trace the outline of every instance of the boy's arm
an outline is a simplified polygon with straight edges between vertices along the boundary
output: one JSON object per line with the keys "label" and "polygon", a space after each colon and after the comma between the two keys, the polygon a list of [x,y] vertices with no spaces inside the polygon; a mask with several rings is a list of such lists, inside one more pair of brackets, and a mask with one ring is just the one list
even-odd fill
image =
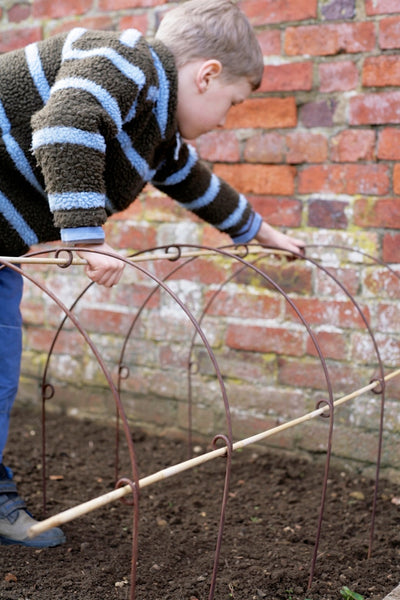
{"label": "boy's arm", "polygon": [[224,181],[211,172],[207,165],[198,158],[196,150],[192,146],[182,142],[178,135],[177,146],[158,171],[152,183],[159,189],[177,201],[183,206],[221,231],[227,233],[235,244],[247,243],[254,239],[262,244],[283,249],[301,254],[304,243],[274,229],[264,221],[260,215],[256,213],[246,198],[235,190]]}

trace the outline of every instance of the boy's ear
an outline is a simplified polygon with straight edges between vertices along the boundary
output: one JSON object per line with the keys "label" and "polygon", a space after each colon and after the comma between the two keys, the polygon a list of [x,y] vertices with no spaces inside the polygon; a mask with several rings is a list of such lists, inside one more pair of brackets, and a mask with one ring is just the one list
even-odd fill
{"label": "boy's ear", "polygon": [[209,59],[201,64],[197,72],[196,81],[197,86],[200,93],[205,92],[208,88],[211,81],[216,78],[221,74],[222,70],[222,66],[221,62],[215,59]]}

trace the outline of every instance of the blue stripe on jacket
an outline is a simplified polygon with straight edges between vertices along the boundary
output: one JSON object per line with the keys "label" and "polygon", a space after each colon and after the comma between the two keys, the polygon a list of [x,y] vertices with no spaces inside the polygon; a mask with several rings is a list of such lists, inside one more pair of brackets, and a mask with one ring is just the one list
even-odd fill
{"label": "blue stripe on jacket", "polygon": [[44,196],[44,191],[36,178],[27,158],[16,140],[11,134],[11,125],[8,119],[1,101],[0,102],[0,128],[2,132],[2,138],[9,155],[17,169],[32,186],[40,193]]}
{"label": "blue stripe on jacket", "polygon": [[184,207],[189,210],[197,210],[202,208],[208,205],[214,201],[220,190],[221,183],[217,176],[212,174],[209,186],[204,194],[198,198],[188,203],[179,203]]}
{"label": "blue stripe on jacket", "polygon": [[97,192],[74,192],[65,192],[49,194],[48,196],[50,209],[53,212],[59,210],[85,209],[102,208],[105,206],[105,195]]}
{"label": "blue stripe on jacket", "polygon": [[156,185],[169,186],[176,185],[180,183],[185,180],[188,176],[191,170],[198,160],[198,156],[196,151],[193,146],[189,145],[188,144],[189,154],[186,164],[179,170],[174,173],[163,181],[156,181],[152,182]]}
{"label": "blue stripe on jacket", "polygon": [[0,190],[0,212],[16,231],[25,243],[30,246],[38,243],[38,239],[35,233],[26,222],[22,216],[4,194]]}
{"label": "blue stripe on jacket", "polygon": [[151,170],[149,165],[145,159],[139,155],[132,145],[132,142],[129,136],[125,131],[121,131],[117,138],[124,153],[130,163],[135,169],[144,181],[150,181],[153,177],[155,173],[155,170]]}
{"label": "blue stripe on jacket", "polygon": [[25,55],[30,74],[37,90],[44,104],[46,103],[50,95],[50,87],[45,75],[42,64],[37,43],[33,43],[28,45],[25,49]]}
{"label": "blue stripe on jacket", "polygon": [[72,127],[57,126],[55,127],[46,127],[34,133],[32,139],[32,149],[35,150],[40,147],[45,145],[62,144],[66,143],[71,144],[80,145],[105,153],[106,149],[105,141],[102,135],[98,133],[94,133]]}

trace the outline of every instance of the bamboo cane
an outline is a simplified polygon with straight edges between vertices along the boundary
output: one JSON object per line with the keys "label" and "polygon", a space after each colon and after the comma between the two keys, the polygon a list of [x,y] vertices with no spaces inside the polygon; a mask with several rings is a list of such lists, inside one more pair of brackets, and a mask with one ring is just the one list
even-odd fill
{"label": "bamboo cane", "polygon": [[[29,529],[28,534],[31,538],[53,527],[57,527],[122,498],[132,492],[131,485],[126,485],[50,517],[34,525]],[[139,480],[138,484],[140,489],[207,462],[226,454],[226,446],[217,449],[175,465],[171,466]],[[237,450],[257,442],[321,415],[331,408],[327,404],[311,412],[273,428],[234,443],[232,449]],[[380,385],[380,380],[375,380],[368,385],[336,400],[333,404],[335,408],[340,405],[371,390]],[[384,382],[400,375],[400,369],[384,376]]]}
{"label": "bamboo cane", "polygon": [[[78,258],[74,258],[70,263],[66,258],[49,257],[27,256],[12,257],[6,256],[0,256],[0,263],[19,264],[33,264],[64,265],[68,264],[75,265],[86,265],[88,261]],[[162,253],[158,252],[126,258],[132,262],[142,262],[156,260],[173,260],[179,258],[192,258],[206,256],[215,256],[216,252],[213,250],[199,250],[197,251],[176,252],[170,254],[166,252]],[[251,245],[247,247],[248,252],[245,256],[259,254],[290,255],[290,253],[284,250],[272,249],[265,248],[257,245]],[[239,248],[227,249],[225,251],[233,255],[242,256],[244,251]]]}

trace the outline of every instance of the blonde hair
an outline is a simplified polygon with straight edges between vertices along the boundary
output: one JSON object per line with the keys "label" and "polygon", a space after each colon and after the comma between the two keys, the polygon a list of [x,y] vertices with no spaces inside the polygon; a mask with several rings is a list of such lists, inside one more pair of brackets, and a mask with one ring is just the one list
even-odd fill
{"label": "blonde hair", "polygon": [[177,7],[168,12],[163,19],[156,34],[156,38],[162,41],[171,51],[174,55],[178,68],[189,62],[198,59],[215,59],[220,61],[223,67],[223,77],[231,80],[245,76],[254,89],[258,88],[261,82],[263,71],[263,55],[254,31],[244,13],[238,8],[233,0],[188,0]]}

